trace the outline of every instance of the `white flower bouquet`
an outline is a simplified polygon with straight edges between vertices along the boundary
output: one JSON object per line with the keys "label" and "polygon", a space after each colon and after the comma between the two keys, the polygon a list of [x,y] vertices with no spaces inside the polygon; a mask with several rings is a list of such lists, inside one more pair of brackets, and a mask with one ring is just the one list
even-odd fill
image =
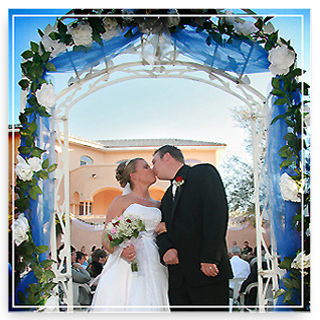
{"label": "white flower bouquet", "polygon": [[[129,242],[133,237],[137,238],[140,232],[145,231],[145,225],[143,221],[133,216],[123,217],[125,216],[120,216],[113,219],[107,225],[105,229],[105,237],[110,241],[110,245],[112,248],[119,245],[125,241]],[[131,265],[132,272],[138,271],[137,263],[133,261]]]}

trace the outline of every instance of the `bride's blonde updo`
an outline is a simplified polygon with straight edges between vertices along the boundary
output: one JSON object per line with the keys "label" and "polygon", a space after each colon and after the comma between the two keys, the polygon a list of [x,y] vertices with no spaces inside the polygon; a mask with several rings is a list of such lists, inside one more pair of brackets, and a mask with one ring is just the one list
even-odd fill
{"label": "bride's blonde updo", "polygon": [[135,159],[131,159],[123,161],[119,164],[116,170],[116,177],[117,181],[119,181],[120,186],[124,188],[127,185],[128,181],[132,190],[133,186],[133,185],[131,181],[130,174],[136,172],[136,164],[138,160],[144,160],[141,158],[133,158]]}

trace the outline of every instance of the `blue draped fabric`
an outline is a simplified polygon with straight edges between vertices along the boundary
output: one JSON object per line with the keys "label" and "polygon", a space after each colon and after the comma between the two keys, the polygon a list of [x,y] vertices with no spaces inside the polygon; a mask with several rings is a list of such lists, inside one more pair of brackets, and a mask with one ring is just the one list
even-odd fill
{"label": "blue draped fabric", "polygon": [[125,37],[125,32],[121,33],[119,36],[115,36],[107,41],[103,41],[103,46],[95,42],[93,44],[90,50],[86,52],[82,51],[71,51],[65,52],[52,59],[51,62],[56,66],[57,72],[61,73],[73,71],[82,71],[97,65],[101,62],[105,60],[111,59],[115,57],[133,44],[142,35],[136,26],[132,31],[133,35],[130,37]]}
{"label": "blue draped fabric", "polygon": [[[195,27],[188,26],[184,29],[170,34],[172,40],[176,45],[178,50],[181,54],[212,67],[239,74],[247,74],[265,72],[269,71],[270,62],[268,60],[268,52],[257,43],[243,37],[234,37],[231,43],[227,43],[220,45],[213,40],[209,47],[205,41],[208,35],[205,31],[197,32]],[[107,41],[103,41],[103,46],[97,43],[93,44],[91,49],[87,52],[80,51],[78,52],[70,51],[62,53],[50,61],[54,64],[58,72],[82,71],[97,65],[102,61],[114,58],[119,54],[132,45],[142,36],[137,27],[132,29],[133,36],[129,37],[124,37],[126,31],[114,37]]]}
{"label": "blue draped fabric", "polygon": [[[284,119],[281,118],[269,127],[267,141],[267,147],[265,161],[265,172],[268,174],[264,177],[265,197],[261,204],[267,213],[271,225],[271,229],[274,233],[277,247],[277,252],[282,260],[286,257],[294,258],[302,243],[301,237],[294,225],[292,219],[297,214],[300,203],[282,200],[280,186],[280,178],[284,172],[291,176],[296,175],[292,168],[288,167],[280,169],[280,165],[283,161],[278,152],[280,148],[286,144],[284,137],[288,132],[288,126]],[[273,97],[271,103],[271,120],[281,114],[285,114],[287,106],[283,105],[279,106],[274,103],[277,98]],[[300,94],[296,92],[291,96],[296,102],[300,102]],[[278,305],[282,305],[284,296],[280,296],[277,303]],[[279,282],[280,288],[286,289],[281,278]],[[299,296],[293,295],[292,299],[299,303]],[[286,277],[290,276],[287,273]],[[282,311],[280,309],[276,311]]]}
{"label": "blue draped fabric", "polygon": [[[42,180],[42,187],[43,195],[39,196],[37,200],[30,199],[30,210],[25,213],[31,226],[32,237],[35,245],[47,245],[50,249],[50,243],[51,229],[54,212],[54,184],[53,173],[49,174],[49,179]],[[50,164],[55,163],[55,153],[53,148],[55,144],[50,131],[50,119],[38,116],[35,120],[34,115],[27,116],[29,122],[35,121],[38,127],[35,141],[35,145],[39,148],[46,150],[47,151],[41,155],[42,162],[48,158]],[[37,280],[32,271],[30,272],[22,278],[17,287],[16,292],[20,290],[26,294],[26,288],[31,283],[37,283]],[[38,256],[40,262],[49,258],[49,251],[48,251]],[[25,137],[21,135],[21,145],[25,145]],[[16,300],[17,304],[21,304],[21,303],[16,295]],[[26,158],[26,155],[20,154],[22,157]]]}
{"label": "blue draped fabric", "polygon": [[201,62],[209,66],[223,70],[233,72],[239,75],[243,74],[247,74],[265,72],[269,71],[270,62],[268,60],[268,52],[257,43],[243,37],[234,37],[231,43],[226,43],[222,45],[211,39],[211,44],[207,45],[206,40],[208,33],[204,31],[200,32],[196,32],[196,28],[188,26],[184,29],[176,33],[172,33],[171,36],[177,46],[177,50],[183,54],[199,62]]}

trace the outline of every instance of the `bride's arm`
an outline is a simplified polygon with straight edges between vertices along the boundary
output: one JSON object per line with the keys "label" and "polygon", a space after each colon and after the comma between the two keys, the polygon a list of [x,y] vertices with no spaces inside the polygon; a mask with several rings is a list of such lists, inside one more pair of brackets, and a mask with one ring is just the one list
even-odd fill
{"label": "bride's arm", "polygon": [[[118,217],[123,214],[123,213],[128,206],[128,204],[124,199],[122,196],[119,196],[114,199],[109,208],[107,212],[105,224],[105,228],[107,225],[113,218]],[[129,245],[128,247],[124,248],[121,254],[121,255],[125,260],[129,261],[133,261],[135,257],[136,253],[133,245]],[[103,231],[102,240],[102,244],[105,249],[110,253],[113,253],[115,250],[115,248],[110,246],[110,242],[105,236],[104,232]]]}
{"label": "bride's arm", "polygon": [[[118,217],[123,214],[124,211],[123,206],[123,202],[121,198],[122,197],[116,197],[113,201],[109,207],[106,216],[105,227],[106,229],[107,224],[114,218]],[[105,249],[110,253],[112,253],[116,250],[115,249],[110,246],[110,242],[105,236],[105,228],[104,231],[102,235],[102,244]]]}

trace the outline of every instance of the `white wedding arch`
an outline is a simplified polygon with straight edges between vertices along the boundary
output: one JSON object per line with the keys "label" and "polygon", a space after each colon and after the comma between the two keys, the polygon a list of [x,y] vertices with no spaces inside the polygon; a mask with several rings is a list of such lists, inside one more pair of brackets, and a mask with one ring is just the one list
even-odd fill
{"label": "white wedding arch", "polygon": [[[39,120],[37,146],[43,149],[45,135],[50,135],[51,141],[57,141],[62,150],[61,159],[62,165],[57,168],[52,179],[54,183],[54,213],[51,217],[51,232],[50,249],[53,260],[66,263],[52,264],[51,268],[55,275],[54,282],[60,284],[53,289],[56,295],[62,294],[62,299],[68,307],[67,311],[72,312],[74,308],[70,250],[69,187],[69,130],[69,112],[78,102],[96,92],[112,85],[136,79],[184,79],[199,82],[216,88],[234,96],[247,106],[250,115],[253,146],[253,160],[255,195],[256,234],[257,240],[258,284],[259,311],[263,312],[275,306],[276,299],[272,298],[279,288],[279,277],[282,273],[278,264],[277,243],[272,231],[269,239],[272,246],[268,247],[264,239],[266,233],[261,208],[259,193],[262,178],[263,164],[260,156],[263,150],[261,144],[262,136],[268,129],[271,119],[269,102],[269,97],[265,96],[251,85],[248,75],[232,73],[197,61],[183,58],[184,51],[177,50],[176,42],[169,39],[164,51],[160,43],[163,43],[161,33],[149,34],[144,33],[124,51],[106,59],[101,59],[99,64],[79,72],[76,68],[66,87],[56,94],[55,103],[48,109],[51,116],[49,123],[49,131],[41,130],[44,125],[42,116]],[[57,232],[55,224],[57,218],[62,229],[61,241],[65,246],[57,257]],[[266,252],[265,257],[267,266],[266,270],[262,268],[262,247]],[[144,48],[152,42],[155,50],[151,53]],[[117,57],[125,56],[130,57],[123,62],[118,62]],[[58,193],[62,187],[64,196],[62,200],[58,198]],[[47,71],[54,71],[50,62],[47,62]],[[46,147],[53,154],[54,143]],[[60,34],[67,34],[60,25]],[[108,18],[119,17],[116,15],[108,14]],[[43,183],[40,179],[38,184],[41,189]],[[270,299],[270,287],[273,294]],[[250,58],[250,53],[247,59],[246,64]],[[25,99],[22,104],[24,109]],[[43,195],[39,194],[40,200]],[[58,40],[53,37],[54,41]]]}

